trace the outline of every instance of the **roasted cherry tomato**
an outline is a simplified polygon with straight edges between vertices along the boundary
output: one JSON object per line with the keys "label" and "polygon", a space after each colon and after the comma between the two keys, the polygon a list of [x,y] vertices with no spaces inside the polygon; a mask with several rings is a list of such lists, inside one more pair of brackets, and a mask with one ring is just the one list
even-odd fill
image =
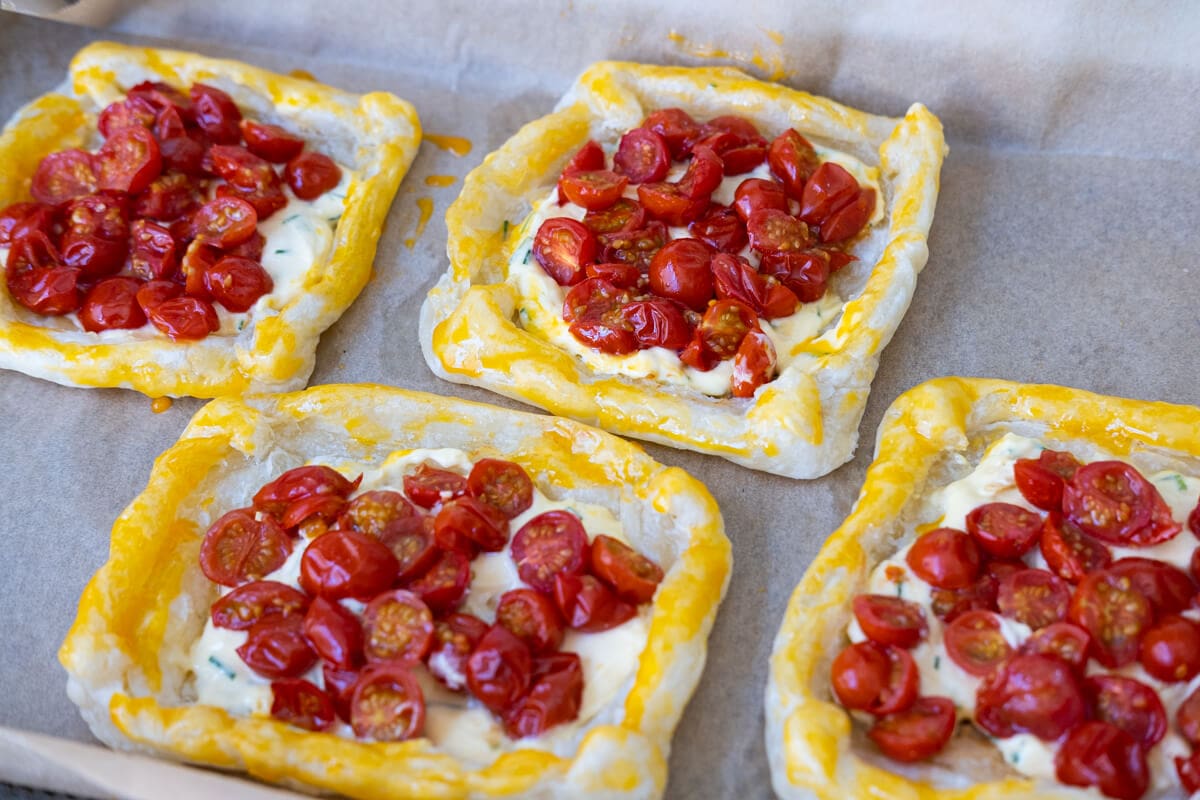
{"label": "roasted cherry tomato", "polygon": [[788,195],[797,200],[802,199],[805,183],[818,167],[820,162],[814,148],[803,136],[793,129],[788,129],[770,143],[767,159],[771,171],[782,183]]}
{"label": "roasted cherry tomato", "polygon": [[634,183],[662,181],[666,176],[671,162],[671,156],[666,140],[658,134],[646,128],[636,128],[626,133],[621,140],[614,158],[614,169]]}
{"label": "roasted cherry tomato", "polygon": [[1092,636],[1095,657],[1105,666],[1115,668],[1132,663],[1137,657],[1141,636],[1153,621],[1154,611],[1152,605],[1133,584],[1129,577],[1117,574],[1109,567],[1085,576],[1075,589],[1068,612],[1069,620],[1087,631]]}
{"label": "roasted cherry tomato", "polygon": [[207,268],[204,273],[205,286],[210,295],[228,310],[234,312],[246,312],[263,296],[271,292],[274,287],[272,278],[260,264],[250,259],[231,255],[223,258]]}
{"label": "roasted cherry tomato", "polygon": [[864,634],[870,639],[881,644],[892,645],[907,649],[914,647],[928,633],[928,627],[920,606],[897,597],[875,594],[856,595],[852,603],[852,610]]}
{"label": "roasted cherry tomato", "polygon": [[304,614],[309,606],[309,598],[302,592],[288,585],[275,581],[260,580],[241,585],[224,595],[212,605],[211,618],[215,627],[233,630],[246,630],[263,619]]}
{"label": "roasted cherry tomato", "polygon": [[707,200],[714,190],[719,187],[723,179],[723,162],[717,154],[708,147],[697,144],[692,151],[692,158],[687,169],[678,182],[679,189],[687,197],[694,200]]}
{"label": "roasted cherry tomato", "polygon": [[68,267],[77,268],[87,277],[96,277],[109,275],[121,269],[128,253],[128,243],[127,239],[117,240],[109,240],[89,235],[66,232],[60,243],[60,253],[63,264]]}
{"label": "roasted cherry tomato", "polygon": [[898,761],[913,762],[928,759],[943,749],[953,735],[957,722],[957,718],[953,701],[943,697],[919,697],[908,709],[887,715],[876,720],[866,734],[885,755]]}
{"label": "roasted cherry tomato", "polygon": [[367,599],[388,588],[394,583],[398,570],[398,563],[390,550],[377,539],[352,530],[333,530],[312,540],[301,558],[300,585],[310,594],[336,600],[343,598]]}
{"label": "roasted cherry tomato", "polygon": [[1172,615],[1161,620],[1147,630],[1140,643],[1140,662],[1149,674],[1166,683],[1189,681],[1200,672],[1200,624],[1184,617]]}
{"label": "roasted cherry tomato", "polygon": [[414,472],[404,476],[403,481],[404,491],[416,505],[429,509],[438,503],[459,497],[466,493],[467,485],[465,476],[425,464],[420,464]]}
{"label": "roasted cherry tomato", "polygon": [[1021,653],[1048,655],[1057,657],[1075,669],[1078,673],[1082,673],[1087,662],[1090,637],[1087,632],[1074,624],[1063,622],[1055,622],[1036,632],[1021,645]]}
{"label": "roasted cherry tomato", "polygon": [[855,178],[841,166],[833,162],[824,162],[816,169],[805,184],[801,197],[800,219],[815,226],[820,226],[833,214],[854,200],[859,191],[859,186]]}
{"label": "roasted cherry tomato", "polygon": [[866,188],[859,191],[850,203],[833,212],[819,227],[818,234],[823,243],[835,243],[842,242],[858,234],[870,219],[874,212],[876,201],[876,191],[872,188]]}
{"label": "roasted cherry tomato", "polygon": [[559,572],[554,578],[554,598],[562,615],[570,628],[586,632],[598,632],[611,629],[627,621],[636,614],[636,607],[618,598],[616,594],[598,579],[590,575],[572,575]]}
{"label": "roasted cherry tomato", "polygon": [[1197,688],[1186,697],[1180,705],[1176,713],[1176,723],[1182,736],[1194,746],[1200,745],[1200,688]]}
{"label": "roasted cherry tomato", "polygon": [[1129,546],[1146,546],[1167,541],[1182,529],[1172,520],[1170,510],[1156,488],[1133,467],[1121,461],[1098,461],[1080,467],[1065,485],[1063,495],[1063,515],[1089,534],[1107,543]]}
{"label": "roasted cherry tomato", "polygon": [[1002,615],[1027,625],[1034,631],[1065,619],[1071,597],[1071,590],[1064,580],[1047,571],[1038,569],[1026,569],[1010,574],[1001,580],[998,587],[997,604]]}
{"label": "roasted cherry tomato", "polygon": [[995,737],[1005,738],[1021,732],[1029,732],[1046,742],[1057,739],[1085,718],[1086,705],[1078,679],[1067,664],[1052,656],[1017,654],[984,678],[976,693],[976,724]]}
{"label": "roasted cherry tomato", "polygon": [[1040,539],[1041,552],[1051,570],[1066,580],[1076,583],[1088,574],[1106,566],[1112,561],[1112,553],[1104,544],[1084,533],[1077,525],[1065,519],[1058,512],[1052,511],[1045,520]]}
{"label": "roasted cherry tomato", "polygon": [[95,332],[111,329],[137,329],[146,323],[146,317],[137,301],[137,294],[141,284],[135,279],[123,277],[114,277],[102,281],[87,292],[79,312],[79,320],[85,330]]}
{"label": "roasted cherry tomato", "polygon": [[752,213],[746,223],[750,246],[756,252],[760,254],[799,252],[809,247],[812,241],[807,225],[786,212],[771,208],[763,208]]}
{"label": "roasted cherry tomato", "polygon": [[128,96],[124,99],[110,104],[102,110],[98,118],[98,129],[102,136],[106,137],[125,127],[134,126],[150,129],[155,125],[157,114],[156,108],[144,97]]}
{"label": "roasted cherry tomato", "polygon": [[710,268],[713,252],[709,245],[696,239],[684,238],[671,241],[656,253],[650,264],[649,277],[651,290],[659,296],[676,300],[697,311],[702,311],[713,296],[713,280]]}
{"label": "roasted cherry tomato", "polygon": [[1148,750],[1162,739],[1167,729],[1166,713],[1158,694],[1154,689],[1136,680],[1124,676],[1099,674],[1087,677],[1084,682],[1085,693],[1089,701],[1090,718],[1108,723],[1124,731]]}
{"label": "roasted cherry tomato", "polygon": [[1174,760],[1180,782],[1186,792],[1193,793],[1200,791],[1200,750],[1188,757],[1176,756]]}
{"label": "roasted cherry tomato", "polygon": [[[287,205],[287,197],[277,183],[277,178],[272,177],[265,186],[251,189],[244,189],[232,184],[226,184],[218,185],[216,191],[217,198],[239,199],[251,205],[254,209],[260,222],[267,219]],[[270,172],[271,177],[274,173]]]}
{"label": "roasted cherry tomato", "polygon": [[341,515],[347,504],[345,500],[335,495],[313,495],[290,503],[280,519],[284,529],[292,529],[314,519],[319,519],[327,527]]}
{"label": "roasted cherry tomato", "polygon": [[96,153],[95,160],[97,180],[96,184],[99,188],[123,191],[135,194],[144,190],[158,177],[162,170],[161,154],[156,140],[151,132],[142,127],[126,127],[112,134]]}
{"label": "roasted cherry tomato", "polygon": [[[707,147],[713,150],[722,160],[724,175],[739,175],[752,171],[765,160],[767,152],[767,141],[756,133],[749,136],[740,131],[724,131],[718,130],[710,133],[696,143],[695,148]],[[712,131],[712,122],[705,126],[705,131]]]}
{"label": "roasted cherry tomato", "polygon": [[330,467],[319,465],[308,465],[288,470],[272,481],[264,485],[254,496],[252,501],[255,508],[277,516],[282,515],[290,504],[308,497],[329,495],[344,499],[358,487],[361,477],[352,482]]}
{"label": "roasted cherry tomato", "polygon": [[734,199],[732,207],[744,222],[756,211],[767,209],[771,209],[787,213],[789,208],[788,199],[781,185],[775,181],[753,178],[742,181],[735,190]]}
{"label": "roasted cherry tomato", "polygon": [[595,235],[583,224],[572,219],[559,217],[549,219],[542,223],[535,236],[532,250],[535,259],[556,282],[563,286],[571,286],[585,279],[585,266],[596,261],[597,244]]}
{"label": "roasted cherry tomato", "polygon": [[1186,572],[1172,565],[1155,559],[1135,557],[1126,557],[1109,564],[1108,571],[1114,575],[1129,579],[1135,591],[1147,599],[1157,615],[1178,613],[1192,606],[1197,588]]}
{"label": "roasted cherry tomato", "polygon": [[466,672],[467,684],[472,694],[486,707],[495,713],[500,713],[521,697],[529,687],[532,671],[532,658],[529,650],[523,641],[501,625],[497,624],[491,627],[478,643],[468,659]]}
{"label": "roasted cherry tomato", "polygon": [[5,273],[10,282],[15,275],[42,269],[53,269],[62,266],[61,257],[50,236],[39,229],[21,233],[14,241],[9,251],[6,262]]}
{"label": "roasted cherry tomato", "polygon": [[196,123],[213,142],[219,145],[237,144],[241,138],[239,125],[242,115],[231,97],[223,91],[214,87],[197,82],[189,89]]}
{"label": "roasted cherry tomato", "polygon": [[932,589],[931,594],[931,608],[936,616],[948,623],[965,613],[975,610],[997,611],[996,599],[999,581],[995,576],[985,571],[972,583],[960,589]]}
{"label": "roasted cherry tomato", "polygon": [[1042,451],[1036,459],[1017,459],[1013,468],[1015,482],[1025,499],[1035,506],[1044,510],[1053,511],[1061,510],[1063,488],[1066,480],[1071,478],[1081,464],[1069,453],[1047,449]]}
{"label": "roasted cherry tomato", "polygon": [[289,133],[279,126],[243,119],[239,127],[247,148],[250,152],[268,161],[276,163],[285,163],[299,154],[304,145],[304,140]]}
{"label": "roasted cherry tomato", "polygon": [[467,660],[477,644],[488,631],[488,625],[478,618],[468,614],[452,613],[434,623],[433,643],[426,657],[426,664],[431,674],[446,687],[454,691],[463,691],[466,687],[466,668]]}
{"label": "roasted cherry tomato", "polygon": [[[11,244],[14,239],[13,232],[24,221],[39,211],[49,211],[48,207],[38,202],[20,202],[4,207],[0,212],[0,245],[7,246]],[[51,233],[48,228],[44,233]]]}
{"label": "roasted cherry tomato", "polygon": [[318,657],[303,635],[303,618],[298,615],[265,618],[250,628],[245,642],[236,649],[237,654],[255,673],[272,680],[299,677],[315,664]]}
{"label": "roasted cherry tomato", "polygon": [[610,170],[578,171],[562,175],[559,181],[559,186],[562,193],[569,201],[590,211],[599,211],[609,208],[621,198],[629,181],[626,177]]}
{"label": "roasted cherry tomato", "polygon": [[317,597],[310,605],[304,617],[303,632],[308,642],[323,660],[336,668],[346,670],[352,669],[361,664],[364,646],[363,626],[355,615],[338,603],[323,597]]}
{"label": "roasted cherry tomato", "polygon": [[341,170],[332,159],[320,153],[306,151],[289,160],[284,170],[284,178],[296,196],[304,200],[313,200],[337,186],[341,179]]}
{"label": "roasted cherry tomato", "polygon": [[385,528],[394,521],[412,516],[417,513],[412,504],[399,492],[384,490],[375,490],[362,493],[353,498],[341,513],[339,520],[339,527],[346,529],[356,530],[380,539]]}
{"label": "roasted cherry tomato", "polygon": [[689,152],[692,146],[701,137],[701,125],[686,112],[678,108],[668,108],[656,111],[649,115],[642,124],[642,127],[660,135],[666,143],[673,159],[681,159]]}
{"label": "roasted cherry tomato", "polygon": [[951,659],[964,670],[973,675],[988,676],[1012,654],[1012,648],[1001,632],[1001,622],[998,616],[992,612],[984,610],[971,610],[956,617],[944,630],[945,647]]}
{"label": "roasted cherry tomato", "polygon": [[292,551],[292,543],[284,530],[270,516],[257,519],[252,509],[236,509],[225,514],[208,529],[201,546],[199,557],[202,570],[209,579],[221,585],[234,587],[246,582],[258,580],[282,566]]}
{"label": "roasted cherry tomato", "polygon": [[127,93],[127,97],[147,102],[158,114],[168,110],[173,111],[189,121],[194,120],[194,111],[191,101],[178,90],[165,82],[157,82],[145,81],[130,88]]}
{"label": "roasted cherry tomato", "polygon": [[52,153],[44,157],[39,163],[32,180],[30,191],[35,201],[53,206],[96,191],[99,184],[95,160],[90,153],[77,149],[69,149]]}
{"label": "roasted cherry tomato", "polygon": [[917,696],[919,678],[916,664],[905,649],[868,641],[850,645],[842,650],[832,663],[831,674],[832,687],[840,703],[850,709],[865,711],[880,716],[905,710],[910,707]]}
{"label": "roasted cherry tomato", "polygon": [[564,298],[563,315],[572,335],[581,342],[608,354],[629,354],[638,348],[638,342],[622,310],[632,299],[632,294],[627,290],[621,289],[600,278],[589,278],[573,287]]}
{"label": "roasted cherry tomato", "polygon": [[368,661],[385,661],[414,664],[424,659],[433,641],[433,615],[426,603],[417,595],[410,591],[402,590],[394,590],[377,595],[367,606],[363,617],[364,651]]}
{"label": "roasted cherry tomato", "polygon": [[721,360],[733,357],[749,331],[758,329],[757,317],[751,309],[733,300],[719,300],[706,310],[695,332],[707,350]]}
{"label": "roasted cherry tomato", "polygon": [[520,588],[505,592],[500,598],[496,610],[496,623],[503,626],[523,641],[534,655],[549,654],[561,646],[565,633],[565,624],[553,601],[546,596],[532,589]]}
{"label": "roasted cherry tomato", "polygon": [[133,210],[136,216],[155,220],[166,221],[174,220],[190,213],[200,204],[201,196],[196,186],[189,177],[181,172],[173,171],[164,173],[157,178],[141,193],[136,197]]}
{"label": "roasted cherry tomato", "polygon": [[729,207],[711,203],[708,208],[701,217],[689,223],[688,228],[693,237],[702,241],[723,253],[737,254],[747,245],[748,239],[744,223],[735,211]]}
{"label": "roasted cherry tomato", "polygon": [[[605,169],[605,156],[601,147],[594,140],[589,140],[567,163],[561,174],[566,175],[583,171],[600,170]],[[560,183],[557,190],[557,199],[560,206],[566,203],[567,199]]]}
{"label": "roasted cherry tomato", "polygon": [[636,230],[644,226],[646,221],[646,213],[637,201],[627,198],[620,198],[612,205],[606,209],[595,211],[588,211],[583,220],[584,225],[597,234]]}
{"label": "roasted cherry tomato", "polygon": [[769,337],[760,330],[753,329],[747,332],[734,356],[732,373],[730,383],[731,393],[734,397],[743,398],[753,397],[758,388],[770,381],[774,377],[777,364],[776,351]]}
{"label": "roasted cherry tomato", "polygon": [[[33,311],[46,316],[56,316],[70,313],[81,307],[82,293],[79,285],[81,274],[77,268],[56,266],[52,267],[39,267],[19,272],[10,272],[7,277],[8,289],[14,300]],[[21,246],[29,243],[27,239],[19,242],[12,252],[16,253]]]}
{"label": "roasted cherry tomato", "polygon": [[621,599],[636,605],[650,601],[664,577],[661,567],[620,540],[600,533],[593,540],[591,548],[591,568],[595,575],[612,587]]}
{"label": "roasted cherry tomato", "polygon": [[819,249],[806,249],[796,252],[777,252],[764,254],[761,259],[759,269],[762,274],[775,278],[793,293],[801,303],[814,302],[822,298],[826,291],[831,271],[829,254]]}
{"label": "roasted cherry tomato", "polygon": [[137,219],[131,226],[131,246],[129,262],[130,269],[135,276],[143,280],[159,280],[173,278],[178,266],[178,257],[176,251],[176,243],[169,229],[144,219]]}
{"label": "roasted cherry tomato", "polygon": [[519,464],[503,460],[486,458],[476,462],[468,476],[467,485],[469,494],[481,502],[498,510],[508,519],[512,519],[524,512],[532,505],[533,495],[533,484],[526,472]]}
{"label": "roasted cherry tomato", "polygon": [[625,264],[642,270],[647,269],[654,256],[669,239],[667,229],[660,221],[649,221],[643,227],[599,234],[597,240],[601,250],[600,261]]}
{"label": "roasted cherry tomato", "polygon": [[469,495],[445,503],[436,515],[434,522],[435,539],[441,549],[452,549],[472,557],[480,549],[490,552],[499,552],[507,544],[509,536],[508,521],[501,512]]}
{"label": "roasted cherry tomato", "polygon": [[465,594],[470,580],[470,559],[456,550],[442,551],[430,569],[408,585],[408,589],[419,596],[430,608],[437,612],[444,612],[453,609],[461,600]]}
{"label": "roasted cherry tomato", "polygon": [[141,285],[137,292],[136,299],[143,312],[148,314],[151,309],[166,301],[180,296],[183,292],[183,287],[171,281],[150,281]]}
{"label": "roasted cherry tomato", "polygon": [[512,539],[511,554],[522,580],[544,594],[552,594],[555,589],[555,577],[560,574],[575,575],[582,573],[585,567],[585,551],[587,547],[587,536],[581,523],[575,515],[563,510],[553,510],[536,516],[520,528]]}
{"label": "roasted cherry tomato", "polygon": [[672,301],[660,298],[631,301],[620,308],[620,312],[626,326],[632,333],[639,349],[654,347],[662,347],[677,351],[686,346],[692,335],[692,329],[679,305]]}
{"label": "roasted cherry tomato", "polygon": [[700,217],[709,205],[709,194],[698,193],[693,196],[688,194],[680,184],[661,181],[657,182],[638,184],[637,189],[639,202],[646,211],[657,220],[672,226],[686,226]]}
{"label": "roasted cherry tomato", "polygon": [[583,672],[581,660],[576,653],[562,652],[534,659],[530,688],[522,697],[504,711],[503,718],[506,731],[510,737],[519,738],[539,735],[551,727],[577,719],[582,702],[583,685]]}
{"label": "roasted cherry tomato", "polygon": [[427,572],[437,560],[439,552],[435,540],[434,521],[432,517],[420,514],[414,515],[393,520],[386,525],[379,535],[380,541],[391,550],[396,557],[399,564],[397,579],[399,583],[405,584],[416,579]]}
{"label": "roasted cherry tomato", "polygon": [[1120,800],[1136,800],[1144,794],[1149,784],[1149,775],[1142,747],[1128,734],[1113,725],[1100,721],[1087,721],[1072,730],[1055,755],[1056,776],[1061,783],[1074,786],[1095,786],[1106,796]]}
{"label": "roasted cherry tomato", "polygon": [[1016,505],[1005,503],[987,503],[972,510],[966,517],[967,530],[987,553],[995,558],[1010,559],[1020,558],[1037,542],[1041,533],[1043,522],[1039,515]]}
{"label": "roasted cherry tomato", "polygon": [[308,681],[301,679],[286,679],[272,682],[271,687],[272,695],[271,716],[289,724],[311,731],[322,731],[328,729],[334,722],[336,713],[333,700],[329,694]]}
{"label": "roasted cherry tomato", "polygon": [[362,671],[355,685],[350,703],[350,721],[356,736],[381,741],[402,741],[422,735],[425,719],[425,706],[424,697],[417,679],[407,666],[392,663],[373,664]]}
{"label": "roasted cherry tomato", "polygon": [[771,277],[762,275],[741,257],[719,253],[712,257],[711,268],[715,293],[718,298],[735,300],[745,305],[764,318],[773,319],[789,316],[795,311],[798,302],[795,294]]}
{"label": "roasted cherry tomato", "polygon": [[199,208],[193,217],[196,239],[225,249],[233,247],[247,240],[255,233],[258,222],[258,216],[253,206],[243,200],[230,197],[218,197],[209,201]]}
{"label": "roasted cherry tomato", "polygon": [[945,589],[963,589],[974,583],[980,573],[983,557],[974,539],[965,532],[950,528],[940,528],[927,532],[918,537],[906,554],[906,563],[916,576],[935,587]]}

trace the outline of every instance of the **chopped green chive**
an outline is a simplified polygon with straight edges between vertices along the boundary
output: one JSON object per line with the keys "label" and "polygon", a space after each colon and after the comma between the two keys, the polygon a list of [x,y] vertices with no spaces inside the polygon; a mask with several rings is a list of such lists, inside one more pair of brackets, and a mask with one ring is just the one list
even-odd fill
{"label": "chopped green chive", "polygon": [[236,680],[236,673],[227,667],[214,656],[209,656],[208,661],[213,665],[230,680]]}
{"label": "chopped green chive", "polygon": [[288,252],[288,250],[284,248],[279,248],[274,251],[275,254],[284,254]]}
{"label": "chopped green chive", "polygon": [[299,214],[294,214],[282,220],[285,224],[293,221],[300,218],[302,216]]}

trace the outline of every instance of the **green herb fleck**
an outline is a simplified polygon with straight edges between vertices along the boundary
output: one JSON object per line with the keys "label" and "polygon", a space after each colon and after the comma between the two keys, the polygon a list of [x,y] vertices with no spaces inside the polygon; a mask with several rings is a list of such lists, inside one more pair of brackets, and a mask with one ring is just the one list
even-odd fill
{"label": "green herb fleck", "polygon": [[336,224],[340,218],[340,215],[336,215],[338,216],[328,217],[326,221],[332,224]]}
{"label": "green herb fleck", "polygon": [[1187,486],[1186,482],[1181,475],[1176,474],[1173,476],[1176,483],[1177,489],[1181,492],[1187,492]]}
{"label": "green herb fleck", "polygon": [[940,669],[940,656],[935,655],[933,662],[934,669],[936,670]]}
{"label": "green herb fleck", "polygon": [[301,214],[293,214],[282,221],[286,224],[301,218]]}
{"label": "green herb fleck", "polygon": [[527,264],[529,263],[529,259],[531,255],[531,250],[527,250],[524,255],[522,263]]}
{"label": "green herb fleck", "polygon": [[236,680],[236,673],[227,667],[214,656],[209,655],[208,661],[224,674],[227,679],[232,680]]}
{"label": "green herb fleck", "polygon": [[709,83],[709,87],[714,89],[717,88],[716,84],[711,82]]}
{"label": "green herb fleck", "polygon": [[508,220],[503,221],[502,233],[503,237],[507,238],[509,232],[510,224]]}
{"label": "green herb fleck", "polygon": [[904,590],[904,583],[906,583],[902,580],[895,583],[896,587],[896,594],[898,598],[902,598]]}
{"label": "green herb fleck", "polygon": [[245,322],[246,321],[242,320],[238,322],[237,328],[239,331],[244,329],[245,323]]}
{"label": "green herb fleck", "polygon": [[279,248],[274,251],[274,254],[285,254],[289,251],[285,248]]}
{"label": "green herb fleck", "polygon": [[1010,758],[1011,762],[1014,764],[1018,764],[1020,760],[1020,755],[1021,755],[1020,751],[1014,751]]}

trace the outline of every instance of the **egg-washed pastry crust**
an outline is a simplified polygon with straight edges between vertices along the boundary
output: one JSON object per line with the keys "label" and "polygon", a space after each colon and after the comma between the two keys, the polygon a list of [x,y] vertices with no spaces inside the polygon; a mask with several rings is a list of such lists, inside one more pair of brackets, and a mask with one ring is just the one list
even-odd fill
{"label": "egg-washed pastry crust", "polygon": [[[232,770],[311,791],[334,791],[356,798],[476,798],[514,795],[546,797],[659,797],[665,788],[670,738],[704,666],[708,634],[730,575],[731,550],[716,503],[704,487],[680,469],[662,466],[633,444],[575,422],[380,386],[331,384],[292,394],[217,399],[197,413],[178,442],[157,459],[147,487],[114,523],[110,557],[84,590],[77,617],[58,655],[69,674],[69,693],[98,737],[110,745]],[[185,701],[190,648],[200,635],[218,589],[199,569],[198,553],[205,530],[224,511],[246,505],[256,488],[285,470],[315,459],[348,473],[377,466],[395,451],[443,447],[463,449],[473,458],[500,457],[521,463],[544,494],[607,506],[622,522],[633,545],[663,566],[667,574],[654,599],[648,637],[632,686],[612,701],[611,722],[587,728],[573,758],[532,749],[511,750],[483,769],[470,770],[423,739],[394,743],[371,743],[308,732],[269,718],[245,718]]]}
{"label": "egg-washed pastry crust", "polygon": [[65,385],[130,388],[152,396],[211,397],[257,391],[303,388],[314,366],[318,337],[346,310],[367,282],[383,222],[397,187],[416,154],[422,134],[413,106],[386,92],[353,95],[309,80],[281,75],[241,63],[183,52],[98,42],[85,47],[72,60],[66,84],[21,108],[0,135],[0,207],[29,198],[29,184],[40,160],[51,152],[84,145],[95,137],[98,113],[140,81],[165,81],[185,90],[197,81],[225,90],[244,112],[258,120],[279,125],[306,138],[315,147],[355,172],[326,262],[309,266],[299,295],[282,304],[270,297],[256,308],[237,335],[213,334],[200,341],[174,342],[161,333],[116,343],[103,343],[96,334],[41,325],[19,311],[6,289],[0,289],[0,366]]}
{"label": "egg-washed pastry crust", "polygon": [[878,433],[876,452],[853,512],[829,538],[792,595],[773,648],[766,697],[766,743],[774,788],[778,797],[836,799],[876,797],[971,800],[1028,797],[1092,798],[1095,792],[1022,775],[1005,764],[999,750],[969,726],[961,724],[950,744],[930,762],[905,766],[882,757],[831,694],[830,665],[845,642],[852,598],[866,589],[871,569],[908,543],[916,526],[933,522],[939,515],[923,501],[935,490],[972,472],[988,446],[1009,431],[1036,439],[1088,461],[1106,455],[1123,459],[1144,472],[1171,469],[1195,474],[1200,468],[1200,408],[1109,397],[1069,388],[985,379],[943,378],[924,383],[899,397],[886,413]]}
{"label": "egg-washed pastry crust", "polygon": [[[420,333],[425,359],[436,374],[454,382],[473,384],[624,435],[720,456],[749,467],[791,477],[810,478],[825,474],[850,458],[878,358],[910,303],[916,279],[927,258],[926,240],[934,212],[941,162],[946,151],[940,123],[924,106],[915,103],[903,118],[879,117],[779,85],[758,81],[736,69],[664,67],[601,61],[585,71],[551,114],[528,124],[466,177],[462,193],[447,213],[449,270],[431,291],[421,310]],[[881,255],[876,263],[852,263],[838,279],[851,296],[828,335],[809,342],[805,353],[750,399],[716,399],[651,379],[600,373],[515,323],[521,299],[505,279],[517,228],[535,201],[549,193],[565,163],[589,138],[612,145],[654,109],[678,106],[700,119],[733,112],[750,119],[770,138],[791,126],[815,142],[842,150],[879,169],[885,220],[878,225]]]}

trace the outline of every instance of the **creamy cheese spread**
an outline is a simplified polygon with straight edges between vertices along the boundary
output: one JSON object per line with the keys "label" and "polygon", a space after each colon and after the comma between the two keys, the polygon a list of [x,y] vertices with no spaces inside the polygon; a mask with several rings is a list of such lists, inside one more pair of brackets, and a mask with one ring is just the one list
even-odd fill
{"label": "creamy cheese spread", "polygon": [[[505,751],[517,748],[545,749],[566,757],[574,751],[586,729],[595,724],[618,722],[623,712],[623,700],[636,675],[639,657],[647,642],[652,605],[646,604],[626,623],[598,634],[568,631],[560,650],[578,653],[582,664],[585,685],[578,719],[554,727],[539,736],[518,740],[509,739],[500,722],[473,697],[448,691],[421,666],[414,669],[424,693],[426,705],[425,737],[437,748],[474,767],[489,764]],[[203,633],[191,650],[191,666],[198,703],[224,708],[235,715],[269,717],[272,698],[269,680],[256,675],[235,653],[249,633],[217,628],[208,619]],[[460,610],[493,624],[500,594],[522,586],[508,544],[501,552],[480,554],[471,564],[471,583]],[[403,475],[423,463],[467,473],[473,465],[464,452],[454,449],[424,449],[394,453],[377,469],[364,471],[359,491],[387,489],[401,491]],[[549,510],[563,509],[577,515],[590,537],[602,533],[628,543],[619,520],[605,508],[591,504],[553,501],[535,488],[532,507],[509,522],[513,534],[530,519]],[[300,563],[307,541],[298,541],[286,563],[265,578],[299,588]],[[320,687],[324,685],[320,663],[302,677]],[[329,731],[345,738],[355,738],[352,729],[339,720]],[[365,605],[349,599],[340,602],[351,611],[360,614]],[[331,465],[348,475],[358,474],[357,466]]]}
{"label": "creamy cheese spread", "polygon": [[[907,546],[873,570],[866,592],[899,597],[922,606],[929,629],[927,637],[909,652],[920,670],[920,696],[944,696],[953,701],[961,719],[971,719],[974,711],[976,691],[982,680],[961,669],[947,653],[943,642],[944,624],[931,609],[931,586],[913,573],[906,563]],[[1012,467],[1018,458],[1035,458],[1046,447],[1039,441],[1009,433],[992,445],[973,472],[932,494],[929,503],[941,515],[934,526],[966,530],[965,516],[977,506],[991,502],[1011,503],[1044,514],[1025,499],[1015,484]],[[1165,737],[1145,754],[1153,790],[1177,786],[1174,756],[1188,756],[1192,750],[1178,731],[1175,720],[1178,707],[1200,684],[1200,675],[1187,682],[1165,683],[1147,674],[1138,662],[1117,670],[1108,670],[1091,658],[1087,674],[1106,673],[1131,677],[1155,690],[1163,703],[1169,727]],[[1056,744],[1025,733],[1006,738],[991,738],[1009,765],[1024,774],[1055,781]],[[1183,525],[1200,497],[1200,478],[1167,471],[1147,476],[1168,504],[1175,520]],[[1186,528],[1166,543],[1140,548],[1111,547],[1114,559],[1137,556],[1164,561],[1187,572],[1198,542]],[[1001,633],[1015,651],[1033,634],[1029,626],[1001,616]],[[1023,559],[1031,567],[1049,569],[1037,545]],[[853,618],[847,630],[852,641],[858,642],[867,639]],[[1183,615],[1200,620],[1200,612],[1188,610]]]}

